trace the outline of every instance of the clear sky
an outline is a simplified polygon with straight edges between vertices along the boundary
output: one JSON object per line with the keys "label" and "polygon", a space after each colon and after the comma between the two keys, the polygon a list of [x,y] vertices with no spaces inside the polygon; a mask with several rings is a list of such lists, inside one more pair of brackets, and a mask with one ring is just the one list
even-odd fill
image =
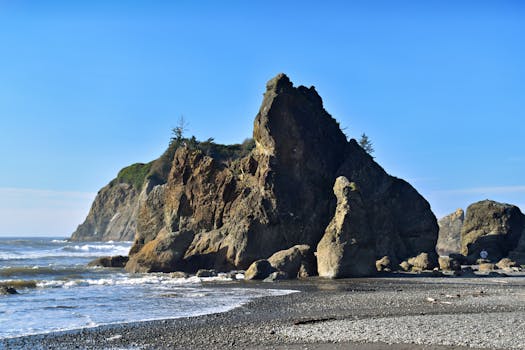
{"label": "clear sky", "polygon": [[201,140],[213,136],[218,143],[235,143],[251,136],[253,119],[258,110],[267,80],[284,71],[296,85],[314,85],[324,100],[326,109],[345,127],[348,135],[355,138],[365,131],[374,143],[376,160],[391,174],[408,180],[428,199],[438,218],[478,200],[489,198],[525,207],[525,1],[198,1],[0,1],[0,235],[69,235],[86,215],[96,192],[116,175],[119,169],[132,163],[149,161],[160,155],[169,142],[170,132],[182,114],[189,122],[189,132]]}

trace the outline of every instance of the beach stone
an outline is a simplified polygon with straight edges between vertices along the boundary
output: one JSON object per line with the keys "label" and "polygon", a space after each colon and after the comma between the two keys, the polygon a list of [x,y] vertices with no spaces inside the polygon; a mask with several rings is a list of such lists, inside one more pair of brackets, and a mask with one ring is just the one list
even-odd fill
{"label": "beach stone", "polygon": [[277,271],[273,272],[267,277],[262,281],[265,282],[272,282],[280,280],[285,280],[289,279],[289,275],[285,272],[281,271]]}
{"label": "beach stone", "polygon": [[515,267],[519,267],[519,265],[514,261],[509,258],[502,258],[496,265],[497,267],[501,269],[509,269]]}
{"label": "beach stone", "polygon": [[201,278],[206,277],[213,277],[217,276],[217,271],[213,269],[201,269],[197,271],[196,276],[197,277]]}
{"label": "beach stone", "polygon": [[503,258],[508,256],[510,251],[516,248],[524,230],[525,224],[525,217],[517,206],[488,200],[484,200],[470,205],[467,209],[465,220],[461,232],[461,253],[468,257],[469,262],[473,262],[480,258],[480,252],[484,250],[488,253],[487,260],[493,263],[497,262]]}
{"label": "beach stone", "polygon": [[400,263],[399,266],[402,269],[400,270],[406,271],[410,271],[410,270],[412,266],[406,261],[404,261]]}
{"label": "beach stone", "polygon": [[8,295],[19,294],[15,288],[9,286],[1,285],[0,286],[0,295]]}
{"label": "beach stone", "polygon": [[496,267],[495,264],[489,263],[483,263],[478,266],[478,271],[483,272],[489,271],[493,271],[495,268]]}
{"label": "beach stone", "polygon": [[454,212],[442,218],[438,221],[439,229],[439,233],[438,240],[436,246],[436,250],[439,255],[448,255],[454,253],[459,253],[461,249],[461,230],[463,225],[464,217],[464,212],[462,209],[458,209]]}
{"label": "beach stone", "polygon": [[337,205],[335,214],[328,226],[323,237],[317,247],[317,263],[319,276],[333,278],[356,277],[374,275],[377,271],[375,265],[375,243],[373,239],[373,233],[368,224],[367,214],[360,194],[355,183],[351,182],[343,175],[336,179],[333,190],[337,200]]}
{"label": "beach stone", "polygon": [[263,280],[269,276],[272,273],[276,271],[274,267],[265,259],[261,259],[252,263],[246,271],[245,276],[245,280]]}
{"label": "beach stone", "polygon": [[118,268],[124,268],[129,259],[128,256],[124,256],[118,255],[120,256],[111,256],[101,257],[94,260],[88,263],[88,266],[97,266],[101,267]]}
{"label": "beach stone", "polygon": [[308,245],[297,245],[288,249],[279,251],[275,253],[267,259],[268,261],[275,269],[286,273],[289,278],[303,277],[315,274],[315,263],[316,265],[315,257]]}
{"label": "beach stone", "polygon": [[415,271],[430,270],[434,269],[437,265],[437,258],[435,254],[429,253],[424,252],[415,257],[409,258],[407,263],[411,265],[411,269]]}
{"label": "beach stone", "polygon": [[439,268],[442,270],[451,270],[450,261],[451,260],[449,257],[445,257],[441,256],[438,258]]}
{"label": "beach stone", "polygon": [[392,268],[391,262],[389,257],[387,256],[385,256],[380,259],[376,261],[376,270],[379,272],[390,272]]}

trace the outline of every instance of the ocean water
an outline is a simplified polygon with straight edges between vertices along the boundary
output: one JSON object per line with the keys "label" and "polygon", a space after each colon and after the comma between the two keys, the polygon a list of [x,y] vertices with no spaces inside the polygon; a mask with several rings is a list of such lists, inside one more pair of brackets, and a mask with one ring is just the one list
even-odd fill
{"label": "ocean water", "polygon": [[25,335],[97,326],[107,324],[182,317],[227,311],[258,297],[287,294],[293,291],[270,289],[246,288],[241,281],[236,281],[221,275],[211,278],[173,278],[168,274],[128,274],[123,269],[86,267],[88,262],[100,256],[127,255],[132,242],[98,242],[80,243],[51,238],[0,238],[0,284],[13,285],[20,294],[0,297],[0,339]]}

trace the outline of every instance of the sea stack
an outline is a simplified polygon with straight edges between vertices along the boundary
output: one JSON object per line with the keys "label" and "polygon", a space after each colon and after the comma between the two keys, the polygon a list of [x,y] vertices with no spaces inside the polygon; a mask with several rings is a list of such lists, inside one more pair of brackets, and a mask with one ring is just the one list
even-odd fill
{"label": "sea stack", "polygon": [[[147,187],[138,213],[136,238],[127,267],[128,271],[147,271],[153,265],[163,265],[162,271],[185,270],[191,272],[205,267],[220,270],[245,269],[254,261],[267,258],[279,251],[298,245],[318,246],[335,214],[337,203],[333,188],[337,176],[344,176],[359,188],[361,217],[358,225],[366,225],[366,243],[363,247],[367,260],[345,262],[345,266],[372,264],[362,271],[375,271],[375,259],[388,255],[392,261],[399,262],[426,252],[435,260],[434,250],[438,233],[437,222],[428,203],[414,188],[404,181],[390,176],[353,140],[348,141],[336,121],[324,110],[322,100],[313,87],[294,87],[286,75],[280,74],[268,82],[261,108],[255,119],[253,135],[256,147],[246,156],[225,162],[205,154],[202,150],[184,145],[176,150],[166,183]],[[174,250],[171,240],[165,238],[176,236],[176,232],[192,232],[192,239],[184,254],[169,254],[169,264],[158,261],[164,250]],[[142,249],[158,252],[150,261]],[[341,271],[340,276],[354,276],[352,269]]]}
{"label": "sea stack", "polygon": [[[125,269],[132,272],[217,270],[246,269],[255,261],[270,258],[273,254],[297,246],[310,247],[301,256],[312,256],[316,253],[321,275],[328,277],[347,277],[373,274],[376,270],[376,260],[387,257],[392,266],[425,253],[432,265],[437,263],[435,247],[438,236],[438,225],[427,201],[407,182],[388,175],[354,139],[348,140],[335,119],[324,109],[322,100],[314,87],[294,86],[285,74],[279,74],[268,82],[261,107],[254,120],[253,140],[249,144],[228,146],[188,139],[172,142],[162,157],[150,163],[125,168],[111,184],[100,192],[86,221],[72,238],[88,240],[87,230],[100,232],[100,228],[122,227],[135,228],[135,240]],[[294,271],[293,276],[316,274],[316,264],[309,261],[299,273]],[[322,272],[329,256],[340,256],[330,262],[333,273]],[[341,253],[336,250],[351,246],[354,253]],[[119,194],[126,186],[128,193]]]}

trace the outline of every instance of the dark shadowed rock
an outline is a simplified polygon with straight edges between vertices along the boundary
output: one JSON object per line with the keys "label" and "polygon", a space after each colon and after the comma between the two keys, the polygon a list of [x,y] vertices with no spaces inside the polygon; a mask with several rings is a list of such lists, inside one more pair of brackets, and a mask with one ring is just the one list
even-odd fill
{"label": "dark shadowed rock", "polygon": [[376,258],[374,234],[369,225],[369,221],[359,192],[355,183],[350,183],[346,177],[341,176],[336,179],[334,186],[334,193],[337,198],[337,205],[334,217],[328,226],[323,237],[317,247],[317,258],[318,272],[321,277],[337,278],[373,275],[376,271],[375,263]]}
{"label": "dark shadowed rock", "polygon": [[261,259],[252,263],[246,271],[245,274],[245,280],[263,280],[270,276],[270,275],[277,270],[265,259]]}
{"label": "dark shadowed rock", "polygon": [[213,277],[217,276],[217,271],[213,269],[201,269],[197,271],[196,276],[197,277],[201,278],[206,277]]}
{"label": "dark shadowed rock", "polygon": [[510,252],[509,253],[508,257],[519,265],[525,265],[525,226],[524,229],[521,235],[521,237],[516,247]]}
{"label": "dark shadowed rock", "polygon": [[298,245],[288,249],[276,252],[272,256],[268,258],[268,262],[277,270],[285,273],[290,278],[302,277],[315,275],[317,271],[315,257],[313,253],[308,245]]}
{"label": "dark shadowed rock", "polygon": [[129,259],[127,256],[123,256],[119,255],[120,256],[109,256],[98,258],[88,263],[88,266],[97,266],[101,267],[118,268],[124,268]]}
{"label": "dark shadowed rock", "polygon": [[461,251],[461,231],[464,219],[464,211],[461,209],[457,209],[456,211],[442,218],[438,221],[439,229],[439,233],[436,250],[439,255],[448,256],[449,254],[458,253]]}
{"label": "dark shadowed rock", "polygon": [[457,253],[459,254],[450,254],[449,257],[451,259],[458,261],[458,263],[462,265],[467,264],[467,259],[464,255]]}
{"label": "dark shadowed rock", "polygon": [[19,294],[16,290],[15,288],[9,286],[1,285],[0,286],[0,295],[8,295]]}
{"label": "dark shadowed rock", "polygon": [[290,278],[288,274],[286,272],[280,271],[277,271],[273,272],[267,277],[262,281],[265,282],[272,282],[282,280],[286,280]]}
{"label": "dark shadowed rock", "polygon": [[473,262],[480,258],[480,251],[485,250],[488,254],[487,259],[491,262],[497,262],[501,259],[508,256],[510,251],[516,248],[521,237],[525,226],[525,218],[518,207],[511,205],[488,200],[484,200],[473,204],[468,207],[461,234],[461,253],[468,257],[469,262]]}

